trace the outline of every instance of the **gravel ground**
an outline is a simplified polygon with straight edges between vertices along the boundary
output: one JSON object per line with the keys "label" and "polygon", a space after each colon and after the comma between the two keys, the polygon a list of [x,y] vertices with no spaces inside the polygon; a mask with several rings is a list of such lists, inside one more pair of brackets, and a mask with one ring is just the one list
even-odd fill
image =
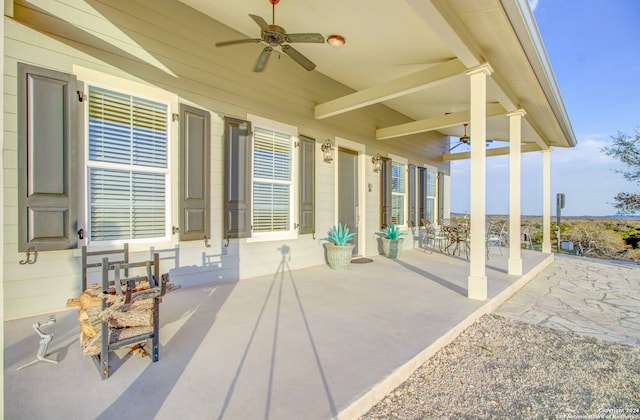
{"label": "gravel ground", "polygon": [[498,418],[518,419],[541,418],[559,419],[580,418],[640,418],[640,347],[602,340],[570,332],[560,331],[533,325],[491,314],[481,318],[414,372],[410,378],[388,395],[361,418],[365,419]]}

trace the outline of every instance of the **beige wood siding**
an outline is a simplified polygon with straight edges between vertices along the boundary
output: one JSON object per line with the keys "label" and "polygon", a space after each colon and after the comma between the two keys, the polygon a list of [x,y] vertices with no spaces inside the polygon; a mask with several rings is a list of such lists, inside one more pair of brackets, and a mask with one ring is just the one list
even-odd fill
{"label": "beige wood siding", "polygon": [[[144,1],[110,0],[87,2],[72,0],[49,0],[38,5],[25,1],[15,1],[14,18],[5,17],[4,119],[4,258],[5,316],[9,318],[64,309],[66,300],[80,294],[80,260],[78,250],[41,252],[36,264],[25,266],[18,264],[26,255],[17,252],[17,63],[21,62],[70,73],[78,66],[161,88],[180,97],[179,101],[212,111],[211,174],[211,248],[204,248],[204,241],[152,245],[168,258],[161,263],[162,272],[172,270],[173,280],[187,285],[213,281],[224,281],[275,273],[282,258],[278,248],[285,244],[292,248],[291,270],[325,263],[320,239],[335,221],[335,165],[323,162],[320,146],[324,140],[339,137],[365,145],[367,157],[365,185],[372,184],[371,192],[365,189],[365,243],[368,256],[378,253],[374,236],[379,216],[378,176],[370,168],[370,156],[376,153],[404,156],[412,163],[433,165],[448,173],[449,165],[436,160],[446,145],[437,134],[416,135],[394,140],[378,141],[374,139],[376,128],[408,122],[406,117],[382,105],[375,105],[323,120],[313,119],[314,105],[353,92],[317,72],[306,72],[288,57],[273,55],[265,72],[257,74],[250,71],[262,47],[253,44],[217,49],[214,42],[237,38],[241,35],[177,1],[169,0]],[[259,242],[233,241],[227,249],[222,238],[223,192],[223,119],[225,115],[245,119],[249,113],[298,127],[298,132],[316,139],[316,235],[303,235],[292,241]],[[149,258],[149,246],[134,248],[132,260]],[[177,181],[177,165],[175,161],[172,177]],[[307,48],[329,48],[325,45],[312,45]],[[250,254],[251,264],[243,263]]]}

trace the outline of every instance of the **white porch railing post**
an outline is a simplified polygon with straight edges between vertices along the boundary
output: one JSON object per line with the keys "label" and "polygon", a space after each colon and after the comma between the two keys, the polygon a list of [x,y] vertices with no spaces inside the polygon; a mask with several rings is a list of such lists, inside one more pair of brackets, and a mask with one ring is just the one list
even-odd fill
{"label": "white porch railing post", "polygon": [[493,69],[486,63],[466,72],[470,79],[470,135],[471,139],[470,164],[470,236],[471,240],[470,249],[470,271],[468,279],[468,295],[469,299],[483,300],[487,299],[487,288],[485,242],[486,194],[486,94],[487,76],[492,75]]}
{"label": "white porch railing post", "polygon": [[508,114],[510,131],[510,193],[509,198],[510,202],[509,227],[509,249],[508,274],[513,275],[522,275],[521,240],[520,241],[521,231],[521,136],[522,119],[526,114],[525,110],[520,109]]}
{"label": "white porch railing post", "polygon": [[543,158],[543,229],[542,252],[545,253],[551,253],[551,225],[550,227],[551,219],[551,149],[542,150]]}

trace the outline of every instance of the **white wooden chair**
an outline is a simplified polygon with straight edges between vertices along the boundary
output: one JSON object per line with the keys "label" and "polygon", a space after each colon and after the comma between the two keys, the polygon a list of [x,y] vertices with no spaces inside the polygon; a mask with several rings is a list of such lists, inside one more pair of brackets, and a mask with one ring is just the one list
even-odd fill
{"label": "white wooden chair", "polygon": [[489,255],[491,246],[496,246],[499,250],[501,256],[502,254],[502,246],[507,245],[507,230],[506,232],[507,221],[490,221],[487,227],[486,238],[486,250],[487,260],[489,259]]}

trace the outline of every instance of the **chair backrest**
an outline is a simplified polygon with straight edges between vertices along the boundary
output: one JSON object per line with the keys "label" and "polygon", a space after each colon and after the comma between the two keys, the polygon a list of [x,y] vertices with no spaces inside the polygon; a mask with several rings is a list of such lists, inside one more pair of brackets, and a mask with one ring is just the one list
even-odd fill
{"label": "chair backrest", "polygon": [[[103,292],[108,291],[111,286],[114,286],[117,294],[122,296],[122,285],[134,281],[144,280],[148,281],[151,288],[155,287],[161,282],[160,273],[160,254],[155,253],[152,260],[131,263],[131,262],[124,263],[112,262],[106,257],[102,259],[102,288]],[[145,275],[129,276],[129,270],[143,267],[147,269]],[[113,270],[113,279],[108,273]],[[126,289],[130,292],[130,288]]]}
{"label": "chair backrest", "polygon": [[527,225],[523,225],[521,231],[521,245],[524,244],[528,247],[526,248],[531,248],[533,247],[532,243],[531,234],[531,230],[529,226]]}
{"label": "chair backrest", "polygon": [[[85,246],[82,247],[82,291],[86,290],[88,283],[89,269],[103,266],[103,259],[106,257],[109,262],[116,263],[123,263],[125,264],[129,262],[129,250],[128,243],[124,243],[122,248],[112,249],[96,249],[91,251]],[[120,255],[121,259],[113,259],[118,257]]]}
{"label": "chair backrest", "polygon": [[507,243],[507,229],[508,221],[490,221],[487,225],[486,232],[486,242],[489,242],[497,244]]}

